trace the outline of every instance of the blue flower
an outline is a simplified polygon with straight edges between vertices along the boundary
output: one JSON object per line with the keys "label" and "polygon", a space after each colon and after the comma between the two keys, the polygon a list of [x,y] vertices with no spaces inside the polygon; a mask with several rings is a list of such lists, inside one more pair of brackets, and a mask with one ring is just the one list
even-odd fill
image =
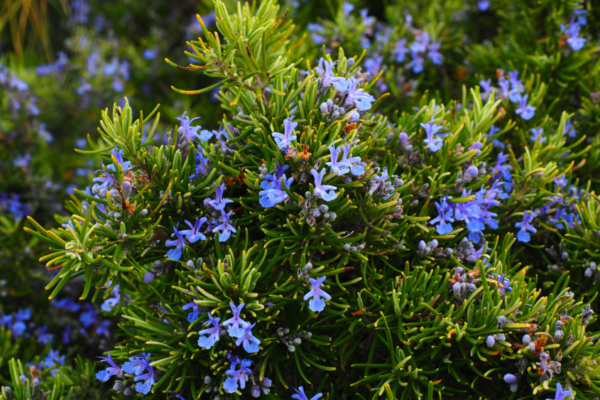
{"label": "blue flower", "polygon": [[[192,323],[193,322],[198,318],[200,306],[194,301],[191,302],[186,304],[182,306],[182,310],[187,310],[191,308],[193,310],[188,314],[187,318],[188,322]],[[195,300],[198,298],[194,297],[192,298]]]}
{"label": "blue flower", "polygon": [[123,364],[123,371],[126,373],[135,375],[134,381],[137,382],[135,388],[138,393],[146,394],[151,390],[152,386],[155,382],[155,373],[153,368],[150,364],[148,360],[152,355],[143,353],[139,356],[134,356],[130,357],[130,361]]}
{"label": "blue flower", "polygon": [[253,336],[251,329],[256,325],[254,324],[245,326],[243,329],[243,334],[237,338],[236,343],[236,347],[243,343],[243,348],[249,353],[255,353],[259,351],[259,346],[257,345],[261,343],[260,340]]}
{"label": "blue flower", "polygon": [[59,352],[51,349],[48,355],[42,362],[45,368],[50,368],[52,376],[56,377],[57,376],[56,372],[60,365],[64,365],[65,359],[64,355],[60,356]]}
{"label": "blue flower", "polygon": [[436,134],[445,136],[447,133],[438,134],[437,132],[443,128],[442,126],[433,123],[433,115],[431,120],[428,124],[421,123],[421,126],[425,129],[427,137],[424,141],[425,145],[429,146],[429,150],[435,153],[442,147],[443,143],[443,139],[433,136]]}
{"label": "blue flower", "polygon": [[103,176],[94,178],[92,182],[99,182],[102,188],[106,188],[110,186],[117,186],[118,182],[110,173],[103,169],[101,169],[96,171],[96,173],[101,172],[105,175]]}
{"label": "blue flower", "polygon": [[373,96],[364,91],[364,89],[358,87],[360,80],[353,77],[346,79],[342,77],[337,77],[332,79],[334,87],[341,92],[346,92],[346,99],[344,105],[348,107],[355,106],[357,107],[359,111],[368,111],[375,100]]}
{"label": "blue flower", "polygon": [[[251,360],[243,360],[239,362],[232,361],[230,369],[226,371],[226,375],[230,377],[225,380],[223,385],[223,389],[228,393],[235,393],[239,386],[243,389],[245,388],[246,378],[247,380],[246,374],[251,374],[251,370],[247,367],[251,366],[252,362]],[[240,369],[236,370],[236,365],[240,365]]]}
{"label": "blue flower", "polygon": [[167,258],[177,261],[181,258],[183,248],[185,247],[185,240],[183,234],[178,229],[178,223],[174,228],[174,233],[170,236],[177,238],[173,240],[166,240],[165,244],[169,247],[175,246],[175,249],[170,249],[167,253]]}
{"label": "blue flower", "polygon": [[424,59],[416,53],[412,52],[411,54],[413,58],[410,63],[405,67],[410,68],[412,68],[413,72],[417,74],[421,73],[423,71],[424,67],[423,68]]}
{"label": "blue flower", "polygon": [[[292,394],[292,399],[299,400],[309,400],[304,391],[303,387],[301,385],[298,389],[294,388],[294,390],[298,393],[293,395]],[[318,393],[310,399],[311,400],[317,400],[323,396],[322,393]]]}
{"label": "blue flower", "polygon": [[111,312],[116,306],[120,301],[120,289],[119,285],[115,285],[111,293],[112,298],[110,297],[104,301],[101,307],[102,310],[106,312]]}
{"label": "blue flower", "polygon": [[123,378],[123,371],[112,359],[110,353],[107,353],[107,357],[99,357],[101,362],[107,362],[110,366],[106,368],[106,370],[99,371],[96,375],[97,379],[103,382],[107,382],[113,375],[120,378]]}
{"label": "blue flower", "polygon": [[322,180],[326,172],[323,168],[319,174],[314,168],[310,171],[315,180],[315,184],[313,192],[313,196],[322,198],[324,201],[328,202],[333,200],[337,197],[337,193],[335,193],[336,187],[331,185],[322,185]]}
{"label": "blue flower", "polygon": [[[327,147],[329,148],[331,157],[331,161],[326,163],[326,165],[330,166],[332,172],[336,173],[341,176],[342,176],[350,172],[357,177],[365,173],[364,167],[364,163],[362,162],[360,157],[351,157],[351,144],[347,143],[339,148],[336,148],[333,144]],[[340,161],[337,160],[341,149],[343,153]]]}
{"label": "blue flower", "polygon": [[270,174],[265,176],[265,180],[261,182],[261,188],[265,189],[259,192],[260,197],[259,202],[263,207],[268,208],[272,207],[288,199],[289,196],[281,184],[281,179],[282,177],[285,185],[289,190],[294,179],[293,177],[287,178],[285,174],[279,175],[279,171],[276,175]]}
{"label": "blue flower", "polygon": [[[121,166],[124,175],[126,175],[130,168],[131,162],[129,161],[124,161],[123,156],[123,150],[119,150],[116,148],[114,148],[111,153],[111,157],[115,163],[116,163]],[[115,164],[107,165],[107,169],[111,171],[116,172],[116,169]]]}
{"label": "blue flower", "polygon": [[429,45],[429,52],[428,54],[434,65],[441,65],[442,63],[443,58],[442,54],[438,51],[442,45],[438,42],[434,41]]}
{"label": "blue flower", "polygon": [[230,237],[232,232],[237,232],[236,228],[229,223],[230,217],[233,211],[226,213],[223,211],[221,211],[222,215],[221,224],[216,227],[211,231],[216,232],[220,231],[219,240],[221,242],[227,241]]}
{"label": "blue flower", "polygon": [[176,392],[174,392],[168,397],[171,398],[175,398],[179,400],[185,400],[185,398]]}
{"label": "blue flower", "polygon": [[512,88],[509,93],[509,98],[511,102],[519,102],[521,98],[521,94],[524,89],[521,81],[517,79],[519,72],[517,71],[513,71],[508,73],[510,78],[510,83]]}
{"label": "blue flower", "polygon": [[225,189],[224,185],[221,184],[216,190],[216,199],[210,200],[208,203],[216,210],[223,211],[226,205],[230,203],[233,203],[233,201],[229,199],[223,198],[223,194]]}
{"label": "blue flower", "polygon": [[400,39],[396,42],[396,46],[391,53],[396,55],[396,62],[404,62],[405,60],[406,54],[409,53],[409,49],[406,46],[407,40],[407,38]]}
{"label": "blue flower", "polygon": [[[219,339],[221,332],[220,322],[220,318],[213,318],[212,313],[207,313],[209,320],[202,325],[207,326],[212,323],[212,328],[209,328],[199,331],[200,336],[198,340],[198,345],[203,348],[210,349]],[[209,336],[202,336],[207,335]]]}
{"label": "blue flower", "polygon": [[561,384],[557,383],[556,387],[556,391],[554,399],[545,399],[548,400],[564,400],[565,398],[573,395],[572,391],[564,390],[563,389]]}
{"label": "blue flower", "polygon": [[499,152],[497,161],[495,165],[492,169],[492,173],[499,176],[506,181],[512,180],[512,176],[509,169],[511,167],[508,165],[502,165],[509,160],[509,156]]}
{"label": "blue flower", "polygon": [[519,106],[515,112],[521,116],[524,120],[530,120],[534,115],[535,109],[536,108],[529,105],[527,105],[528,95],[523,95],[519,100]]}
{"label": "blue flower", "polygon": [[455,220],[452,217],[453,211],[452,207],[448,202],[449,197],[445,196],[440,198],[440,203],[436,202],[435,204],[438,211],[438,216],[430,221],[430,224],[432,225],[439,224],[436,226],[436,230],[440,235],[444,235],[452,232],[453,228],[451,224]]}
{"label": "blue flower", "polygon": [[53,335],[46,332],[48,328],[45,324],[45,326],[39,328],[38,331],[38,337],[37,339],[39,343],[48,344],[53,340]]}
{"label": "blue flower", "polygon": [[491,86],[491,79],[489,79],[485,81],[483,80],[484,79],[480,80],[479,84],[484,91],[481,95],[481,98],[485,100],[489,95],[490,94],[492,89]]}
{"label": "blue flower", "polygon": [[223,322],[223,326],[229,326],[228,330],[229,336],[238,338],[244,334],[243,328],[249,326],[249,323],[243,320],[240,315],[241,311],[245,304],[243,303],[236,307],[234,303],[230,301],[230,307],[233,313],[233,317]]}
{"label": "blue flower", "polygon": [[199,219],[197,217],[193,226],[189,221],[185,220],[184,223],[188,225],[192,229],[180,231],[181,235],[184,235],[190,243],[194,243],[200,240],[206,240],[206,236],[200,232],[202,225],[207,222],[207,217],[203,217]]}
{"label": "blue flower", "polygon": [[90,303],[85,304],[86,309],[85,311],[81,313],[79,319],[82,324],[87,328],[97,322],[97,316],[96,312]]}
{"label": "blue flower", "polygon": [[199,174],[206,176],[208,172],[207,166],[207,162],[210,161],[208,157],[205,158],[203,154],[203,149],[199,146],[196,153],[196,165],[194,174],[190,175],[189,179],[194,179],[198,178]]}
{"label": "blue flower", "polygon": [[279,149],[286,151],[290,146],[292,142],[296,140],[296,135],[293,135],[293,131],[298,125],[298,123],[292,121],[293,117],[293,113],[288,119],[284,119],[284,133],[273,132],[272,135],[275,139],[275,141]]}
{"label": "blue flower", "polygon": [[315,69],[317,73],[321,76],[322,80],[322,86],[326,89],[330,87],[332,83],[332,79],[335,75],[332,70],[336,62],[332,62],[328,61],[321,57],[318,61],[318,65]]}
{"label": "blue flower", "polygon": [[309,302],[309,308],[314,312],[319,312],[324,310],[326,304],[324,298],[329,300],[331,297],[330,295],[321,289],[321,287],[326,278],[325,276],[324,276],[317,279],[309,278],[309,281],[312,286],[309,292],[304,295],[304,300],[312,299]]}
{"label": "blue flower", "polygon": [[181,125],[178,130],[178,133],[184,136],[189,143],[196,138],[199,138],[198,130],[202,129],[200,126],[192,127],[191,124],[194,120],[201,118],[199,117],[190,120],[190,118],[186,115],[190,110],[184,112],[184,114],[176,118],[177,120],[181,121]]}
{"label": "blue flower", "polygon": [[567,119],[564,130],[563,129],[563,134],[567,134],[567,136],[572,138],[576,137],[576,131],[570,118],[568,119]]}
{"label": "blue flower", "polygon": [[520,228],[519,232],[516,237],[522,242],[526,243],[530,241],[530,235],[528,231],[535,233],[538,231],[530,224],[537,215],[533,212],[529,211],[525,211],[522,222],[515,223],[515,227]]}
{"label": "blue flower", "polygon": [[546,140],[547,139],[543,136],[544,129],[542,128],[531,128],[532,135],[531,139],[534,143],[538,141],[538,138],[540,143],[544,143]]}
{"label": "blue flower", "polygon": [[504,76],[501,76],[498,81],[498,85],[500,86],[502,96],[505,100],[509,98],[510,90],[510,81],[506,80]]}
{"label": "blue flower", "polygon": [[484,12],[487,11],[490,5],[490,1],[488,0],[481,0],[479,1],[478,1],[477,5],[480,11]]}

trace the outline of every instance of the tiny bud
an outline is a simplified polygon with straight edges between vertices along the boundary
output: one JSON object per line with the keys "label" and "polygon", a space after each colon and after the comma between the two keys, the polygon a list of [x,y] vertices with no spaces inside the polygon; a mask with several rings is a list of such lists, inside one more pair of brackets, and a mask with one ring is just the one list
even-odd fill
{"label": "tiny bud", "polygon": [[490,335],[489,335],[486,340],[486,345],[490,348],[492,348],[495,344],[495,340],[494,336]]}
{"label": "tiny bud", "polygon": [[302,342],[301,338],[295,338],[293,341],[295,345],[300,345]]}
{"label": "tiny bud", "polygon": [[295,352],[295,346],[293,345],[289,345],[288,348],[289,351],[291,352]]}
{"label": "tiny bud", "polygon": [[515,375],[508,373],[505,375],[504,376],[504,381],[509,384],[513,384],[517,382],[517,378]]}

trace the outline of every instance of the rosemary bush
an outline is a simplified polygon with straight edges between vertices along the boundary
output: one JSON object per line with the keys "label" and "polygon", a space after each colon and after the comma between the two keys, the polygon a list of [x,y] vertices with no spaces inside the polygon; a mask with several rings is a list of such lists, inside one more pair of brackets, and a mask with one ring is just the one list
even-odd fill
{"label": "rosemary bush", "polygon": [[[400,1],[386,9],[388,16],[412,14],[403,24],[385,26],[346,3],[335,10],[336,21],[307,25],[305,35],[294,34],[293,22],[274,0],[231,6],[215,0],[214,30],[198,15],[202,36],[188,42],[188,66],[166,60],[181,76],[200,74],[215,83],[200,88],[173,87],[177,94],[208,98],[212,91],[223,111],[220,125],[203,129],[204,120],[213,121],[215,110],[196,107],[179,115],[162,140],[160,107],[137,114],[127,100],[102,112],[98,130],[77,152],[82,164],[94,160],[98,169],[85,190],[76,189],[66,205],[67,215],[55,215],[60,227],[31,215],[25,231],[36,241],[48,243],[40,259],[52,273],[46,288],[59,309],[75,312],[85,306],[78,323],[96,328],[99,365],[81,357],[69,364],[54,350],[31,366],[12,358],[0,399],[116,398],[307,399],[427,399],[600,398],[599,340],[595,297],[600,284],[600,205],[596,194],[598,155],[596,83],[597,57],[582,31],[598,26],[575,1],[547,3],[527,21],[573,16],[541,48],[538,41],[513,43],[523,32],[497,33],[495,44],[469,46],[469,67],[481,75],[452,83],[443,63],[459,59],[463,28],[476,35],[478,24],[464,28],[452,24],[456,12],[488,12],[486,0],[462,8],[461,2],[432,3],[422,11]],[[3,341],[8,344],[31,317],[24,310],[1,316]],[[529,10],[520,2],[510,2],[499,24]],[[522,61],[515,50],[509,61],[499,58],[514,45],[531,53]],[[547,53],[558,59],[554,64],[542,57]],[[564,74],[581,67],[581,76]],[[32,350],[22,360],[36,358]]]}

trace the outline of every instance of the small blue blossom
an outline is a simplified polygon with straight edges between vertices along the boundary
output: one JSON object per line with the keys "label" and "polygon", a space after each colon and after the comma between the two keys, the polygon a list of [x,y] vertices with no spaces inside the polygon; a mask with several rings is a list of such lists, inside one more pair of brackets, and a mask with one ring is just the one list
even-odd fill
{"label": "small blue blossom", "polygon": [[534,212],[529,211],[525,211],[523,218],[523,221],[515,224],[515,227],[520,228],[519,232],[517,235],[518,240],[526,243],[530,241],[530,235],[528,231],[535,233],[537,232],[536,228],[532,227],[531,223],[536,216]]}
{"label": "small blue blossom", "polygon": [[321,289],[326,277],[324,276],[317,279],[309,278],[309,281],[311,285],[311,288],[309,292],[305,294],[304,299],[305,301],[311,299],[309,302],[309,308],[314,312],[318,312],[323,311],[326,305],[324,298],[329,300],[331,297],[330,295]]}
{"label": "small blue blossom", "polygon": [[363,89],[358,87],[361,81],[353,77],[346,79],[341,77],[333,78],[333,84],[338,91],[342,92],[346,92],[346,99],[344,105],[347,107],[351,107],[356,106],[359,111],[368,111],[375,100],[373,96],[369,94]]}
{"label": "small blue blossom", "polygon": [[219,237],[219,242],[224,242],[230,238],[232,231],[233,233],[237,232],[235,227],[229,223],[231,214],[232,215],[233,211],[226,213],[223,211],[220,212],[222,213],[221,224],[212,229],[212,232],[220,232]]}
{"label": "small blue blossom", "polygon": [[535,108],[535,107],[528,105],[527,106],[528,95],[526,94],[519,99],[519,107],[515,110],[516,114],[520,115],[524,120],[529,120],[534,116]]}
{"label": "small blue blossom", "polygon": [[492,90],[491,83],[491,79],[485,80],[481,79],[483,80],[480,80],[479,84],[483,90],[483,93],[481,94],[481,98],[484,100],[488,98]]}
{"label": "small blue blossom", "polygon": [[440,134],[436,133],[444,127],[433,123],[433,116],[431,120],[428,124],[421,123],[421,126],[425,129],[427,137],[423,142],[429,147],[429,150],[435,153],[442,147],[443,143],[443,139],[438,137],[434,137],[435,134],[442,135],[446,135],[447,133]]}
{"label": "small blue blossom", "polygon": [[230,203],[233,203],[233,201],[229,199],[223,198],[223,194],[225,189],[224,185],[220,184],[216,190],[216,199],[211,200],[208,202],[214,209],[219,211],[223,211],[226,205]]}
{"label": "small blue blossom", "polygon": [[259,192],[260,197],[259,202],[263,207],[268,208],[274,207],[275,205],[285,201],[290,197],[285,190],[281,182],[281,178],[283,178],[284,185],[289,189],[294,181],[294,177],[287,178],[283,172],[290,166],[285,166],[280,169],[278,163],[278,166],[276,174],[269,174],[265,176],[265,180],[261,182],[260,186],[263,190]]}
{"label": "small blue blossom", "polygon": [[279,149],[286,151],[291,146],[292,142],[296,140],[297,136],[293,134],[294,129],[298,126],[298,122],[293,122],[293,114],[288,118],[284,120],[284,133],[273,132],[272,135],[275,139],[275,141]]}
{"label": "small blue blossom", "polygon": [[[223,385],[223,389],[228,393],[234,393],[240,386],[243,390],[245,387],[247,376],[245,375],[253,373],[248,367],[250,367],[253,361],[249,360],[241,360],[241,362],[236,362],[232,361],[230,369],[226,371],[226,375],[230,377],[225,380]],[[236,370],[236,365],[240,365],[240,369]]]}
{"label": "small blue blossom", "polygon": [[39,343],[45,344],[49,344],[53,339],[53,335],[47,332],[48,328],[46,325],[41,327],[38,330],[38,335],[37,339]]}
{"label": "small blue blossom", "polygon": [[135,376],[134,381],[137,382],[135,388],[138,393],[146,394],[151,390],[152,386],[155,382],[155,373],[153,368],[148,360],[152,355],[143,353],[139,356],[130,357],[130,362],[123,363],[123,371],[129,374],[134,374]]}
{"label": "small blue blossom", "polygon": [[[209,350],[219,339],[221,333],[220,318],[213,318],[212,313],[207,313],[209,320],[202,325],[207,326],[212,323],[212,328],[204,329],[198,332],[200,336],[198,340],[198,346]],[[202,336],[207,335],[209,336]],[[189,316],[188,319],[189,322]]]}
{"label": "small blue blossom", "polygon": [[490,1],[488,0],[479,0],[477,4],[478,7],[481,12],[484,12],[488,10],[490,5]]}
{"label": "small blue blossom", "polygon": [[[298,393],[293,395],[292,394],[292,399],[299,400],[309,400],[303,388],[301,385],[298,389],[294,388],[294,390]],[[310,399],[311,400],[317,400],[323,396],[322,393],[318,393]]]}
{"label": "small blue blossom", "polygon": [[[124,174],[126,175],[130,168],[131,162],[129,161],[124,161],[123,156],[123,150],[119,150],[116,148],[114,148],[111,153],[111,157],[122,169]],[[115,164],[107,165],[107,169],[111,171],[116,172]]]}
{"label": "small blue blossom", "polygon": [[202,225],[207,222],[207,217],[203,217],[199,219],[197,217],[193,226],[189,221],[185,220],[184,223],[188,225],[191,228],[188,230],[181,230],[180,233],[185,236],[190,243],[195,243],[199,240],[206,240],[206,236],[200,232]]}
{"label": "small blue blossom", "polygon": [[243,343],[243,348],[249,353],[255,353],[259,351],[259,344],[262,342],[253,335],[251,329],[256,325],[254,324],[245,326],[243,329],[243,334],[237,338],[236,343],[236,347]]}
{"label": "small blue blossom", "polygon": [[87,328],[96,323],[97,323],[97,316],[96,312],[90,303],[85,304],[85,311],[80,314],[79,321]]}
{"label": "small blue blossom", "polygon": [[332,83],[332,78],[336,76],[333,71],[333,66],[337,63],[328,61],[323,58],[319,58],[318,65],[315,69],[320,76],[322,80],[322,86],[326,89],[330,87]]}
{"label": "small blue blossom", "polygon": [[435,227],[438,234],[443,235],[450,233],[453,229],[451,223],[454,222],[454,218],[452,218],[453,210],[451,206],[448,202],[449,197],[445,196],[440,198],[440,203],[436,202],[435,204],[438,211],[438,216],[430,221],[431,225],[439,224]]}
{"label": "small blue blossom", "polygon": [[208,173],[208,164],[209,158],[204,156],[202,147],[199,145],[196,154],[196,163],[195,170],[194,174],[190,175],[189,179],[194,179],[198,178],[199,174],[206,176]]}
{"label": "small blue blossom", "polygon": [[409,51],[410,50],[406,47],[407,39],[405,38],[398,40],[394,49],[392,53],[396,55],[396,62],[400,63],[405,61],[406,55]]}
{"label": "small blue blossom", "polygon": [[556,391],[554,399],[545,399],[548,400],[564,400],[565,398],[573,395],[572,391],[567,390],[563,390],[562,385],[558,382],[556,386]]}
{"label": "small blue blossom", "polygon": [[185,240],[184,236],[181,231],[179,231],[178,227],[178,223],[174,228],[174,232],[170,235],[176,239],[172,240],[166,240],[165,245],[169,247],[175,247],[174,249],[170,249],[167,253],[167,258],[177,261],[181,258],[183,248],[185,247]]}
{"label": "small blue blossom", "polygon": [[119,378],[123,378],[123,372],[122,368],[117,365],[112,359],[110,353],[107,353],[107,357],[99,357],[101,362],[106,362],[110,365],[105,370],[99,371],[96,375],[97,379],[103,382],[107,382],[113,375]]}
{"label": "small blue blossom", "polygon": [[542,128],[531,128],[532,135],[531,140],[535,143],[539,140],[540,143],[544,143],[546,140],[546,139],[543,135],[544,129]]}
{"label": "small blue blossom", "polygon": [[184,112],[184,114],[176,118],[178,120],[181,122],[181,126],[178,129],[178,133],[184,136],[189,143],[200,136],[198,132],[201,128],[200,126],[194,127],[191,126],[192,122],[201,117],[198,117],[191,119],[186,115],[190,110]]}
{"label": "small blue blossom", "polygon": [[236,307],[234,303],[230,301],[230,307],[233,314],[232,318],[229,319],[223,322],[223,326],[229,327],[228,332],[230,336],[238,338],[244,334],[243,328],[249,326],[249,323],[243,320],[240,315],[241,311],[246,304],[242,303]]}
{"label": "small blue blossom", "polygon": [[115,285],[111,293],[111,297],[110,297],[104,301],[101,307],[102,310],[106,312],[110,312],[114,310],[114,309],[120,301],[121,296],[120,295],[120,289],[119,285]]}
{"label": "small blue blossom", "polygon": [[321,197],[324,201],[328,202],[333,200],[337,197],[337,193],[335,193],[336,187],[331,185],[323,185],[322,182],[324,176],[326,172],[325,169],[322,169],[321,172],[317,172],[314,168],[310,171],[315,180],[313,195],[316,197]]}

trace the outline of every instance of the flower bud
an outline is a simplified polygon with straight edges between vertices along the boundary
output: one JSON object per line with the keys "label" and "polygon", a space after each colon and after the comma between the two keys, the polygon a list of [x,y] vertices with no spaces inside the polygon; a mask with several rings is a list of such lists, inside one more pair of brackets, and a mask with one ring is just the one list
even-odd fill
{"label": "flower bud", "polygon": [[494,336],[490,335],[489,335],[486,340],[486,345],[490,348],[492,348],[495,344],[495,340]]}
{"label": "flower bud", "polygon": [[517,382],[517,378],[515,375],[508,373],[506,374],[505,374],[503,378],[505,382],[509,384],[513,384]]}

